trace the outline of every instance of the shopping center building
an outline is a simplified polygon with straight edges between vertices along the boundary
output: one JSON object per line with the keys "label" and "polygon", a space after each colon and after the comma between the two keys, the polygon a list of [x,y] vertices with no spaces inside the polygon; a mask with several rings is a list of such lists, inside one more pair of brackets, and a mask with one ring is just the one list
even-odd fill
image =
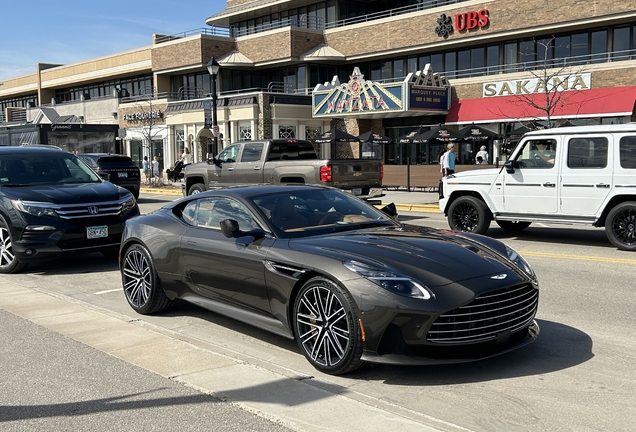
{"label": "shopping center building", "polygon": [[[205,28],[176,35],[152,35],[151,45],[70,65],[36,64],[33,74],[5,79],[0,88],[0,145],[18,145],[25,142],[51,144],[78,151],[108,151],[130,154],[139,163],[144,155],[159,155],[165,168],[172,165],[185,146],[191,148],[197,160],[236,140],[268,138],[311,139],[335,126],[356,136],[371,130],[396,139],[422,127],[444,124],[454,130],[474,123],[496,135],[485,140],[458,142],[458,162],[469,168],[479,147],[486,144],[489,153],[497,158],[499,145],[515,137],[510,133],[522,126],[541,127],[575,124],[623,123],[633,121],[636,96],[636,5],[622,0],[549,2],[544,0],[503,1],[419,0],[374,1],[228,0],[226,9],[205,19],[205,11],[201,11]],[[389,174],[405,172],[407,162],[414,170],[436,172],[440,142],[385,145],[382,156]],[[212,57],[219,63],[218,74],[212,76],[206,67]]]}

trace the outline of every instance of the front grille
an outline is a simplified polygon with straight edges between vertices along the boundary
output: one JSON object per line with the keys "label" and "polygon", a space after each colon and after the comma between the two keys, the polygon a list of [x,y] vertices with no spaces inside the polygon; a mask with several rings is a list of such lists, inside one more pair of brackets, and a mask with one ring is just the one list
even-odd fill
{"label": "front grille", "polygon": [[61,219],[70,220],[84,218],[98,218],[108,216],[118,216],[122,213],[122,209],[124,205],[124,201],[115,201],[111,202],[88,203],[80,204],[76,204],[56,205],[56,212]]}
{"label": "front grille", "polygon": [[535,316],[538,304],[538,290],[530,284],[505,288],[483,294],[477,297],[470,303],[440,315],[432,325],[427,335],[427,341],[435,343],[452,344],[461,344],[486,341],[497,338],[499,334],[506,332],[514,332],[528,326]]}

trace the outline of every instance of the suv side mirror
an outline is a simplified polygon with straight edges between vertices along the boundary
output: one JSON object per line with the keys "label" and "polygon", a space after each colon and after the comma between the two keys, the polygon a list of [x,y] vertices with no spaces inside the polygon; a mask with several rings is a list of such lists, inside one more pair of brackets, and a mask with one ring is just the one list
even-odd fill
{"label": "suv side mirror", "polygon": [[515,172],[514,165],[514,161],[512,160],[507,160],[504,164],[504,166],[507,172],[511,174]]}

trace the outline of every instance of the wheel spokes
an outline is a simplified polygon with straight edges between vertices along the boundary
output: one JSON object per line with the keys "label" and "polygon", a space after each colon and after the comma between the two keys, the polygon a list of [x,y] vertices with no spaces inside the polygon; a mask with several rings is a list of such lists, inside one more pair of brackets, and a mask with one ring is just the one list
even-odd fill
{"label": "wheel spokes", "polygon": [[4,267],[9,265],[15,260],[15,255],[13,254],[12,245],[10,234],[7,229],[3,228],[0,231],[0,266]]}
{"label": "wheel spokes", "polygon": [[148,302],[151,289],[151,282],[150,265],[144,256],[138,250],[134,250],[126,254],[123,267],[123,280],[124,290],[127,297],[132,304],[137,307],[142,307]]}
{"label": "wheel spokes", "polygon": [[346,310],[334,292],[324,287],[316,286],[305,292],[299,302],[299,307],[296,313],[296,319],[298,331],[298,335],[303,347],[311,359],[322,366],[333,366],[340,362],[346,354],[350,344],[350,334],[349,323]]}
{"label": "wheel spokes", "polygon": [[462,231],[473,231],[477,225],[478,221],[478,215],[476,209],[472,206],[468,204],[459,204],[455,210],[453,214],[453,220],[455,225]]}
{"label": "wheel spokes", "polygon": [[612,226],[616,238],[623,243],[630,245],[636,241],[636,212],[630,210],[626,210],[615,217]]}

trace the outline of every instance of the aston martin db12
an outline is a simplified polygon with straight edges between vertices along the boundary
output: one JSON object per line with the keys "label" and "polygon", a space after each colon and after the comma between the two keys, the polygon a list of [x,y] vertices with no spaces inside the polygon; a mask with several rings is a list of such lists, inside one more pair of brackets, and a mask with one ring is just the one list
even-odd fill
{"label": "aston martin db12", "polygon": [[539,292],[536,274],[519,254],[499,241],[479,235],[408,225],[396,221],[394,205],[381,210],[337,189],[299,185],[265,186],[225,188],[189,196],[174,202],[153,213],[126,221],[120,253],[120,267],[125,295],[130,306],[140,314],[151,314],[167,309],[178,298],[297,341],[301,352],[316,369],[329,374],[344,374],[367,362],[391,364],[430,364],[465,362],[488,358],[523,346],[537,339],[539,329],[535,321]]}

